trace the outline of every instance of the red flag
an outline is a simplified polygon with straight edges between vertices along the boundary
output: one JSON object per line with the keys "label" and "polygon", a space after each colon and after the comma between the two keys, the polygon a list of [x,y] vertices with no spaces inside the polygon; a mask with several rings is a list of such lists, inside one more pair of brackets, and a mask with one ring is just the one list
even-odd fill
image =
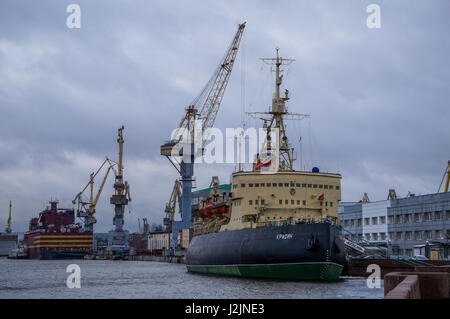
{"label": "red flag", "polygon": [[323,201],[324,199],[324,193],[320,195],[317,197],[317,200],[319,200]]}
{"label": "red flag", "polygon": [[259,160],[255,163],[253,163],[253,170],[260,170],[261,161],[258,159]]}
{"label": "red flag", "polygon": [[270,166],[271,164],[271,160],[270,160],[267,162],[262,162],[258,159],[257,163],[254,163],[253,166],[253,170],[261,170],[261,167]]}

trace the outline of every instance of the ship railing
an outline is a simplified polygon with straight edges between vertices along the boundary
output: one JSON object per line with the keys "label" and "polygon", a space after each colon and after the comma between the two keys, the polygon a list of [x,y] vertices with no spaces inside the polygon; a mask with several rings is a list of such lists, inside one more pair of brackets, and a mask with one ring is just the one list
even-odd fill
{"label": "ship railing", "polygon": [[255,223],[257,228],[262,227],[275,227],[292,225],[303,224],[307,224],[320,223],[327,222],[327,219],[314,219],[310,218],[305,219],[301,219],[287,218],[289,219],[284,219],[269,221],[271,220],[258,222]]}

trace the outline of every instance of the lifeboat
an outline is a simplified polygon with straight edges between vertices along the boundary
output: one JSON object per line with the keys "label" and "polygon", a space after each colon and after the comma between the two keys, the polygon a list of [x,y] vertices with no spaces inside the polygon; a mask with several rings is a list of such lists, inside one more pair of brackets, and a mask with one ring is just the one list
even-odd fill
{"label": "lifeboat", "polygon": [[213,206],[210,208],[212,216],[213,215],[219,215],[223,214],[227,212],[227,207],[225,203],[223,203]]}
{"label": "lifeboat", "polygon": [[208,203],[205,207],[199,210],[198,214],[199,216],[205,218],[203,217],[207,217],[211,215],[211,207],[215,206],[211,203]]}

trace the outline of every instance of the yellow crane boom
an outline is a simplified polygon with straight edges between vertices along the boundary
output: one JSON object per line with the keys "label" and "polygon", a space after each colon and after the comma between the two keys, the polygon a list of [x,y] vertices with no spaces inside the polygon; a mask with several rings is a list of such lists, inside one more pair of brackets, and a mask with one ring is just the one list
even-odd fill
{"label": "yellow crane boom", "polygon": [[[209,136],[210,132],[208,129],[213,127],[220,106],[231,74],[243,34],[246,22],[238,25],[238,29],[222,60],[205,86],[200,93],[192,102],[188,107],[184,116],[181,120],[179,126],[174,132],[170,141],[161,146],[160,153],[165,156],[177,156],[179,149],[178,144],[184,135],[190,136],[192,142],[195,134],[200,133],[203,137],[201,144],[204,145]],[[200,132],[195,132],[194,121],[201,120]]]}
{"label": "yellow crane boom", "polygon": [[166,229],[171,229],[172,222],[174,221],[175,213],[178,205],[178,211],[181,216],[181,200],[182,196],[181,187],[181,182],[178,180],[176,180],[169,200],[166,204],[165,211],[166,215],[164,219],[163,218],[164,225],[168,228]]}
{"label": "yellow crane boom", "polygon": [[[110,172],[112,169],[114,172],[114,167],[117,163],[113,163],[107,156],[104,162],[100,166],[95,173],[91,173],[89,181],[82,190],[82,191],[77,194],[75,198],[72,202],[74,204],[78,202],[77,216],[83,218],[84,218],[84,225],[85,229],[89,231],[93,231],[93,226],[96,222],[94,215],[96,206],[98,202],[103,189]],[[106,164],[108,164],[107,170],[103,178],[99,188],[94,198],[94,180],[95,178]],[[90,192],[89,201],[85,203],[82,199],[83,194],[88,188],[89,186]]]}
{"label": "yellow crane boom", "polygon": [[446,176],[447,176],[444,188],[444,192],[448,192],[449,188],[450,180],[450,161],[449,159],[448,164],[445,170],[438,190],[439,193],[442,186],[444,180]]}
{"label": "yellow crane boom", "polygon": [[101,193],[103,189],[108,176],[110,171],[111,171],[111,166],[109,166],[105,175],[100,186],[95,198],[93,202],[92,200],[89,208],[89,212],[92,214],[93,214],[96,206],[100,197]]}

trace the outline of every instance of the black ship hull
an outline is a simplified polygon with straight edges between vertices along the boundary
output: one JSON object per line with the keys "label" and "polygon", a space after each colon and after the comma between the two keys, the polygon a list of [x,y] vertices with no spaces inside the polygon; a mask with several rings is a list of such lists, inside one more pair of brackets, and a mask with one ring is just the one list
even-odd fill
{"label": "black ship hull", "polygon": [[188,271],[224,275],[284,279],[313,280],[337,280],[346,264],[344,248],[344,243],[337,228],[329,223],[311,223],[274,227],[265,227],[222,232],[207,234],[193,237],[186,256],[186,263]]}

